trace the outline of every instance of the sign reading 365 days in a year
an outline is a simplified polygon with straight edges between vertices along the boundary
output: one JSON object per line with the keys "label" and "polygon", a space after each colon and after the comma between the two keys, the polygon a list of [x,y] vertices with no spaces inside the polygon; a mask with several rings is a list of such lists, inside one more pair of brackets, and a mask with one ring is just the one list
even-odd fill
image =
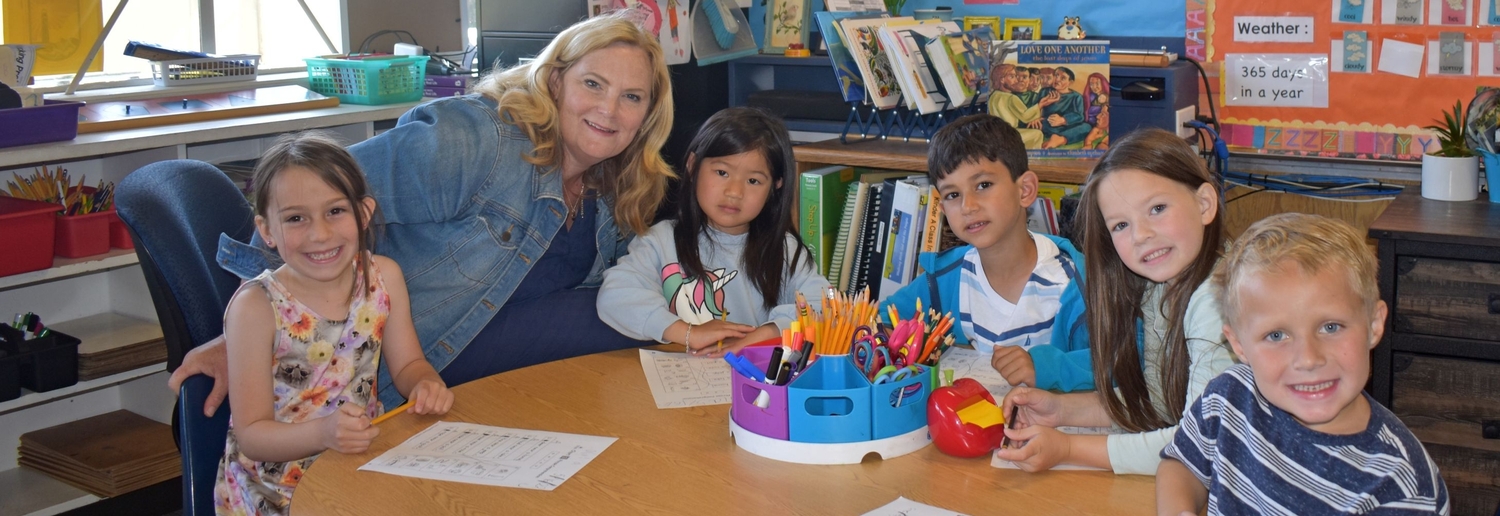
{"label": "sign reading 365 days in a year", "polygon": [[1223,94],[1226,105],[1237,106],[1294,107],[1328,108],[1328,68],[1329,56],[1325,54],[1226,54],[1223,73],[1226,82]]}

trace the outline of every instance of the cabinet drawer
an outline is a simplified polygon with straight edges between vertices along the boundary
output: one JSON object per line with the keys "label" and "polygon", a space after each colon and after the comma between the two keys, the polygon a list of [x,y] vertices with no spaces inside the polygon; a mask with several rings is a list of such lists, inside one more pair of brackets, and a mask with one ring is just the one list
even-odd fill
{"label": "cabinet drawer", "polygon": [[1397,258],[1396,305],[1394,311],[1393,330],[1402,332],[1482,340],[1500,341],[1500,264],[1495,263],[1401,256]]}
{"label": "cabinet drawer", "polygon": [[1493,514],[1500,499],[1500,437],[1500,400],[1500,363],[1483,361],[1440,358],[1397,352],[1393,358],[1394,377],[1391,409],[1416,436],[1436,463],[1449,489],[1455,514]]}

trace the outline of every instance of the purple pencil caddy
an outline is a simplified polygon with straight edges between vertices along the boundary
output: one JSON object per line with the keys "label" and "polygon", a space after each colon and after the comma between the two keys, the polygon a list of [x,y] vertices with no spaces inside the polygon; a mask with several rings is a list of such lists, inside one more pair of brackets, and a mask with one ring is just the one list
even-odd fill
{"label": "purple pencil caddy", "polygon": [[[740,427],[759,435],[786,441],[789,437],[787,394],[787,386],[775,386],[756,381],[737,373],[731,373],[732,387],[731,417]],[[751,346],[743,349],[741,355],[762,371],[768,366],[771,354],[775,346]],[[765,408],[757,407],[754,402],[764,391],[769,397]]]}

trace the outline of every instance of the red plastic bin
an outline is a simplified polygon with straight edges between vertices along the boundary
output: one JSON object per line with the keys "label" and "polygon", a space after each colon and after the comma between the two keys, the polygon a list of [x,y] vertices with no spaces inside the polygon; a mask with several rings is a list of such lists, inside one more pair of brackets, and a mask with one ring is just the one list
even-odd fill
{"label": "red plastic bin", "polygon": [[0,196],[0,241],[9,244],[0,246],[0,277],[49,268],[52,264],[54,241],[55,212],[61,211],[59,205],[4,196]]}
{"label": "red plastic bin", "polygon": [[110,217],[116,212],[112,209],[106,211],[81,215],[67,216],[57,215],[56,219],[54,252],[58,256],[69,258],[77,258],[106,253],[110,247],[109,224]]}
{"label": "red plastic bin", "polygon": [[110,210],[111,215],[109,218],[109,244],[111,248],[124,249],[134,249],[133,243],[127,227],[114,210]]}

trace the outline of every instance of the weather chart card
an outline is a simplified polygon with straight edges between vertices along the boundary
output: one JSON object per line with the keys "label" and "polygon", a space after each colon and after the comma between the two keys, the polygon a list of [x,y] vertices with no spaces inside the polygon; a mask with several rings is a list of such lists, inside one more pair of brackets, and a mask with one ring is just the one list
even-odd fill
{"label": "weather chart card", "polygon": [[683,353],[662,352],[642,349],[639,353],[644,373],[658,409],[681,408],[708,405],[721,405],[731,403],[731,379],[729,365],[724,360],[704,357],[696,357]]}
{"label": "weather chart card", "polygon": [[358,469],[409,477],[504,487],[511,487],[551,491],[573,476],[618,439],[617,438],[504,428],[466,423],[439,422],[379,456]]}

